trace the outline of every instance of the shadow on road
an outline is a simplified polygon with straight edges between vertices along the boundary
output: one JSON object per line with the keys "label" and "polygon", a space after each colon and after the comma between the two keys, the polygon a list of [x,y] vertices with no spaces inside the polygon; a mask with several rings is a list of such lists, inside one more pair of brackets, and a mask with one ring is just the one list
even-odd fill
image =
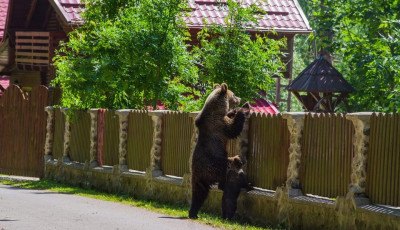
{"label": "shadow on road", "polygon": [[18,220],[4,219],[0,219],[0,222],[15,221],[19,221]]}
{"label": "shadow on road", "polygon": [[188,217],[178,217],[166,216],[162,216],[157,218],[168,219],[172,219],[181,220],[188,219]]}

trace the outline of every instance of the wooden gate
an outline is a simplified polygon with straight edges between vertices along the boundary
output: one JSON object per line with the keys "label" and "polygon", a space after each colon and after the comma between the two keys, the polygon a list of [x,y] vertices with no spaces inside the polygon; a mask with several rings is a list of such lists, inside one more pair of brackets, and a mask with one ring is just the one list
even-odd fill
{"label": "wooden gate", "polygon": [[5,174],[23,176],[42,177],[44,170],[43,166],[44,160],[44,151],[46,122],[46,114],[44,109],[47,104],[48,89],[44,86],[35,87],[29,94],[23,93],[18,86],[11,85],[4,93],[0,99],[0,174]]}

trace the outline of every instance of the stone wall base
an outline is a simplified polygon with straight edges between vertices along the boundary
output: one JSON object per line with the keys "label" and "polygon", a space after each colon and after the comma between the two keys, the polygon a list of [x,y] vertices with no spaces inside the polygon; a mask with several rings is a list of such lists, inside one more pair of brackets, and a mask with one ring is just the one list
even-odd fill
{"label": "stone wall base", "polygon": [[[371,211],[362,208],[358,208],[353,195],[349,194],[345,197],[338,197],[336,201],[326,202],[315,202],[305,196],[291,197],[285,188],[278,188],[276,192],[258,189],[250,192],[242,192],[239,197],[237,215],[241,218],[253,223],[269,226],[279,226],[292,229],[384,229],[400,229],[400,216]],[[110,193],[123,193],[135,198],[150,199],[168,203],[183,204],[189,204],[191,199],[190,175],[186,175],[182,178],[163,176],[153,177],[150,169],[145,172],[141,172],[121,170],[118,166],[112,167],[100,167],[90,168],[87,164],[65,163],[49,160],[45,166],[45,178],[69,184],[98,190]],[[201,210],[221,213],[221,204],[222,192],[214,187]]]}

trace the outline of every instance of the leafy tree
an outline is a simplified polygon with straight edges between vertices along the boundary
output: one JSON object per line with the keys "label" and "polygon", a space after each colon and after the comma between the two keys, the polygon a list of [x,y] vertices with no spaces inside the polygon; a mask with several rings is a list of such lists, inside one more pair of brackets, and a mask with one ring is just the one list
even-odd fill
{"label": "leafy tree", "polygon": [[355,86],[357,92],[350,97],[350,102],[352,106],[358,110],[368,110],[389,112],[400,111],[400,98],[398,93],[400,86],[400,70],[399,65],[400,49],[400,6],[399,1],[371,1],[359,0],[354,4],[346,4],[341,13],[341,29],[338,34],[337,49],[341,50],[343,55],[343,61],[347,65],[342,67],[350,77],[350,83]]}
{"label": "leafy tree", "polygon": [[[400,82],[400,70],[399,66],[400,48],[399,50],[400,38],[399,34],[400,26],[400,5],[398,0],[392,1],[368,0],[355,0],[351,1],[341,0],[314,0],[310,1],[300,1],[303,7],[308,9],[311,26],[316,30],[316,37],[319,47],[326,47],[333,56],[334,64],[343,74],[356,90],[356,93],[352,94],[349,99],[349,103],[352,111],[381,111],[386,112],[400,111],[400,98],[399,94]],[[327,34],[331,36],[322,36]]]}
{"label": "leafy tree", "polygon": [[205,83],[224,82],[228,83],[230,89],[234,91],[236,95],[247,101],[252,101],[254,97],[259,97],[258,89],[265,90],[271,97],[273,95],[274,81],[271,76],[275,74],[279,75],[284,65],[280,60],[280,48],[286,45],[285,39],[275,40],[268,38],[268,35],[277,35],[273,33],[267,34],[259,33],[251,34],[247,31],[250,29],[256,30],[258,22],[258,16],[261,10],[257,6],[258,0],[250,5],[244,5],[243,1],[226,0],[226,3],[221,3],[219,7],[223,8],[228,11],[228,15],[225,19],[225,25],[221,25],[213,24],[203,29],[199,34],[200,46],[193,51],[199,57],[200,73],[200,80]]}
{"label": "leafy tree", "polygon": [[189,86],[197,82],[197,70],[192,57],[188,51],[186,42],[189,38],[189,34],[181,18],[187,6],[187,0],[143,0],[139,1],[89,0],[86,4],[86,12],[84,16],[85,24],[69,34],[69,41],[61,48],[60,53],[55,59],[55,65],[57,69],[57,77],[52,84],[58,84],[63,88],[62,106],[82,108],[144,108],[148,105],[155,105],[160,101],[170,109],[177,109],[193,98],[189,96],[182,96],[183,92],[192,92],[196,95],[195,89]]}

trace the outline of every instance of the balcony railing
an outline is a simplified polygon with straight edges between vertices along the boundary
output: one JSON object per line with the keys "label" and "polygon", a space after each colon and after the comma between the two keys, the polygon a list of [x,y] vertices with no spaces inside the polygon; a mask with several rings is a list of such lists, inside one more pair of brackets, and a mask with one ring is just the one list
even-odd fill
{"label": "balcony railing", "polygon": [[16,43],[15,54],[15,61],[18,69],[25,70],[30,70],[47,71],[51,63],[54,56],[54,51],[58,46],[60,41],[66,39],[65,33],[59,32],[32,32],[20,31],[16,32],[15,45]]}

